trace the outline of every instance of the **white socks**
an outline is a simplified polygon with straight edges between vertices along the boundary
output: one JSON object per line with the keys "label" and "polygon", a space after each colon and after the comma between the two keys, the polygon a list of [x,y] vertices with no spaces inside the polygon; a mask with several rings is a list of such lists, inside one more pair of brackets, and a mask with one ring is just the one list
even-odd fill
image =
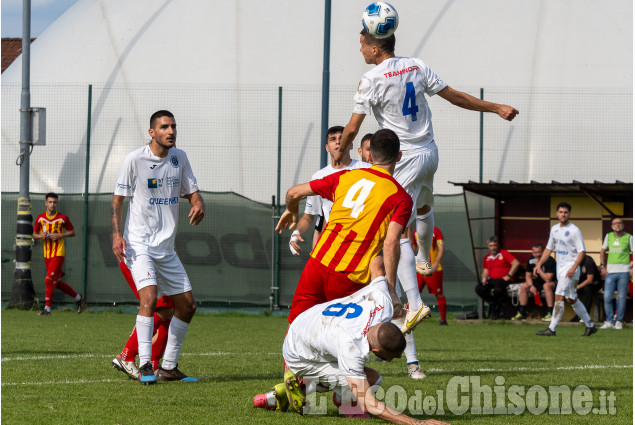
{"label": "white socks", "polygon": [[579,318],[582,319],[587,327],[592,327],[594,324],[590,318],[590,317],[585,307],[582,302],[578,299],[575,303],[571,305],[573,309]]}
{"label": "white socks", "polygon": [[430,252],[432,243],[434,227],[434,219],[432,207],[429,212],[423,215],[416,215],[416,231],[417,241],[419,248],[417,255],[417,262],[421,263],[426,262],[430,262]]}
{"label": "white socks", "polygon": [[189,324],[181,320],[174,316],[171,321],[168,333],[168,338],[162,364],[162,368],[170,370],[176,367],[180,352]]}
{"label": "white socks", "polygon": [[145,316],[137,315],[136,321],[136,325],[138,344],[139,362],[139,366],[142,366],[146,363],[150,362],[152,349],[152,338],[153,334],[154,318]]}
{"label": "white socks", "polygon": [[564,301],[555,301],[551,321],[549,328],[553,331],[555,332],[558,325],[564,313],[565,307]]}
{"label": "white socks", "polygon": [[415,257],[410,242],[407,238],[400,239],[400,259],[398,264],[397,273],[401,286],[407,297],[410,309],[417,309],[422,301],[418,286],[415,265]]}
{"label": "white socks", "polygon": [[[406,346],[404,351],[406,358],[407,364],[414,363],[418,363],[415,341],[413,332],[410,332],[404,335],[406,342]],[[399,320],[394,320],[391,322],[397,326],[397,327],[401,328],[403,324],[403,319]]]}

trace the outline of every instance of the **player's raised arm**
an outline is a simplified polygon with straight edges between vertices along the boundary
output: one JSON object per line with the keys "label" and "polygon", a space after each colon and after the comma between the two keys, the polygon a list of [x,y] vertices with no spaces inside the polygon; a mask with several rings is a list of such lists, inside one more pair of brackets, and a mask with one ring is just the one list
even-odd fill
{"label": "player's raised arm", "polygon": [[357,135],[360,129],[364,119],[366,115],[362,114],[353,113],[349,122],[345,127],[342,133],[342,136],[340,144],[340,150],[346,150],[350,146]]}
{"label": "player's raised arm", "polygon": [[286,210],[282,215],[275,229],[281,234],[285,228],[291,229],[295,227],[299,219],[298,208],[300,200],[304,197],[317,194],[311,188],[310,183],[305,183],[291,187],[287,192],[286,197]]}
{"label": "player's raised arm", "polygon": [[519,111],[512,107],[507,105],[494,103],[476,98],[466,93],[454,89],[448,86],[437,93],[440,96],[454,105],[465,109],[484,112],[489,112],[498,114],[502,118],[511,122],[519,112]]}

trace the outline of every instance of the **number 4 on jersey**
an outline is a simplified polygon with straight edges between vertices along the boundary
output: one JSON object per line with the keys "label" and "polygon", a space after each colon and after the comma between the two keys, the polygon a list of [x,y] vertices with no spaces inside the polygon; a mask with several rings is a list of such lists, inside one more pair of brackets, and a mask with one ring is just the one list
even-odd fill
{"label": "number 4 on jersey", "polygon": [[412,115],[412,121],[417,121],[417,113],[419,109],[416,103],[416,93],[414,85],[412,82],[406,82],[406,93],[403,104],[402,109],[403,116]]}
{"label": "number 4 on jersey", "polygon": [[357,219],[364,208],[364,203],[371,191],[375,183],[369,180],[362,178],[350,187],[342,203],[343,208],[350,208],[351,210],[350,216]]}

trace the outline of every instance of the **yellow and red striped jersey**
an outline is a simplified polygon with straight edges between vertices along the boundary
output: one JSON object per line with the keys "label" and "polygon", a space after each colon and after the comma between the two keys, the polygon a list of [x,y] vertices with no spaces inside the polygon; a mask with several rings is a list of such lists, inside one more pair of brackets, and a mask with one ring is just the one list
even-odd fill
{"label": "yellow and red striped jersey", "polygon": [[[37,216],[34,227],[34,233],[62,233],[66,230],[73,230],[74,228],[69,218],[65,215],[58,212],[50,218],[46,211],[38,216]],[[44,255],[46,259],[59,256],[65,256],[65,249],[64,238],[61,238],[54,241],[48,238],[43,239]]]}
{"label": "yellow and red striped jersey", "polygon": [[321,196],[333,202],[328,224],[313,250],[311,256],[327,267],[337,272],[345,273],[351,281],[361,284],[368,284],[370,280],[369,264],[382,250],[389,223],[394,221],[405,227],[412,212],[413,202],[409,195],[389,173],[377,166],[366,169],[348,170],[333,174],[322,179],[310,181],[311,189]]}

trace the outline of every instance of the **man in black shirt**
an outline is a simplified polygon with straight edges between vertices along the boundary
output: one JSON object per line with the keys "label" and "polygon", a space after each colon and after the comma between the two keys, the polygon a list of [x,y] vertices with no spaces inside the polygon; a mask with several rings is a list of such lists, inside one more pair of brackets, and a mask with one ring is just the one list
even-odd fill
{"label": "man in black shirt", "polygon": [[546,316],[541,319],[544,321],[550,321],[554,303],[555,278],[556,272],[556,262],[551,256],[544,263],[534,279],[533,272],[537,261],[541,258],[544,248],[541,243],[536,243],[532,245],[532,256],[528,261],[526,267],[525,282],[520,286],[519,301],[519,312],[511,320],[522,320],[526,319],[526,307],[528,303],[529,294],[532,294],[537,301],[540,300],[540,292],[544,289],[546,302],[549,310]]}

